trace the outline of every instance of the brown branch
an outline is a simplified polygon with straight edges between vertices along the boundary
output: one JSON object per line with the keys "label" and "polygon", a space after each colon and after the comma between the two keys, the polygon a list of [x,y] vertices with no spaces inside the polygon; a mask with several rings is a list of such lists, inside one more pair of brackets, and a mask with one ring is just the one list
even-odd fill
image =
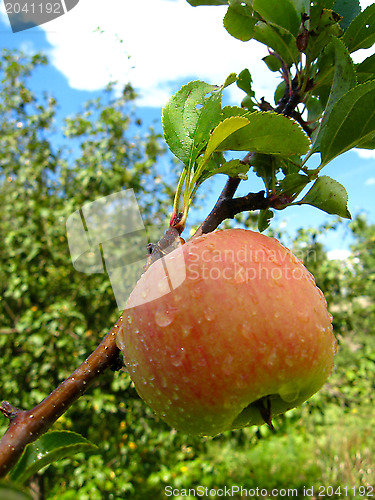
{"label": "brown branch", "polygon": [[0,477],[5,476],[19,459],[26,445],[34,441],[41,435],[46,432],[59,417],[87,390],[95,379],[108,368],[112,367],[118,359],[119,351],[115,342],[117,333],[122,324],[122,315],[94,352],[58,387],[45,399],[38,405],[28,411],[15,408],[5,400],[0,406],[0,411],[10,420],[10,424],[0,443]]}
{"label": "brown branch", "polygon": [[229,178],[225,187],[213,209],[191,238],[194,238],[213,231],[225,220],[230,218],[234,218],[235,215],[244,211],[251,211],[261,209],[269,208],[269,202],[265,196],[265,191],[261,191],[257,193],[250,193],[246,196],[235,198],[233,200],[233,194],[231,194],[230,189],[234,183],[235,180],[240,181],[240,179],[233,178]]}

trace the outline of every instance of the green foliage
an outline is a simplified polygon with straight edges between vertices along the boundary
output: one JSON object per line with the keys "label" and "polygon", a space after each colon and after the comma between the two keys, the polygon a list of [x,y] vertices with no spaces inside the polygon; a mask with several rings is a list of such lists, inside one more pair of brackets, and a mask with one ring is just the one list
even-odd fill
{"label": "green foliage", "polygon": [[[165,151],[159,136],[152,130],[141,134],[133,106],[135,94],[131,86],[126,86],[120,96],[116,97],[111,86],[97,99],[87,103],[78,115],[68,118],[62,124],[56,121],[57,101],[47,92],[38,98],[29,88],[29,78],[37,67],[48,62],[43,56],[26,57],[22,54],[3,51],[0,63],[0,121],[2,132],[0,139],[0,224],[2,235],[0,250],[0,344],[1,400],[10,400],[16,407],[32,408],[58,386],[97,345],[119,315],[109,280],[106,275],[79,274],[73,267],[69,253],[65,225],[67,217],[84,204],[122,189],[133,188],[137,195],[145,225],[165,227],[172,199],[173,167],[164,178],[156,162]],[[117,427],[121,411],[115,401],[138,399],[127,377],[120,382],[107,373],[89,392],[84,401],[77,403],[75,409],[60,419],[54,430],[67,429],[81,434],[95,443],[101,443],[110,427]],[[43,474],[43,482],[57,484],[50,466]],[[114,413],[116,424],[108,417],[103,420],[103,413]],[[1,435],[6,429],[6,419],[0,419]],[[150,413],[141,406],[139,419]],[[120,442],[122,436],[115,433],[113,442]]]}
{"label": "green foliage", "polygon": [[352,21],[343,36],[343,41],[350,52],[354,52],[361,48],[364,49],[369,48],[375,43],[375,4],[372,4],[356,17]]}
{"label": "green foliage", "polygon": [[[246,68],[237,76],[237,86],[246,93],[241,106],[253,112],[247,114],[235,109],[228,115],[224,109],[219,119],[218,100],[206,99],[202,105],[201,101],[206,84],[202,82],[191,82],[174,95],[164,110],[164,135],[172,151],[181,159],[181,152],[176,150],[176,141],[186,137],[192,126],[196,128],[197,140],[193,133],[183,146],[185,166],[176,196],[174,215],[180,213],[179,198],[185,188],[180,227],[184,227],[189,206],[200,184],[215,173],[224,173],[242,178],[244,169],[226,171],[227,161],[225,155],[228,151],[251,151],[256,162],[247,161],[264,181],[269,208],[284,209],[292,204],[311,204],[331,214],[351,217],[346,207],[347,195],[344,187],[330,181],[330,186],[337,186],[330,194],[330,201],[324,202],[328,185],[325,179],[316,181],[323,167],[336,157],[354,147],[373,149],[375,145],[373,125],[374,102],[373,89],[375,77],[373,56],[355,66],[349,54],[361,48],[368,48],[374,44],[374,4],[361,13],[358,0],[322,0],[310,2],[306,0],[283,0],[279,2],[264,0],[245,1],[231,0],[227,2],[188,2],[194,5],[229,4],[224,19],[224,26],[230,35],[244,42],[254,39],[268,47],[270,54],[263,59],[272,72],[279,72],[283,79],[275,93],[276,108],[262,99],[258,101],[253,90],[250,71]],[[284,163],[298,167],[286,170],[271,157],[261,161],[274,165],[260,173],[256,154],[285,156]],[[309,170],[308,158],[315,153],[320,153],[321,161],[318,169]],[[310,148],[307,139],[292,120],[288,123],[280,114],[290,116],[296,120],[312,140]],[[308,196],[298,201],[299,194],[308,183],[315,182]],[[270,210],[263,213],[258,227],[268,227]],[[185,94],[189,96],[189,105],[186,109],[180,98]],[[199,137],[200,127],[204,130],[204,140]],[[213,162],[211,156],[216,151],[224,154],[215,156]],[[176,120],[170,119],[177,106]],[[194,112],[195,119],[191,120],[189,109]],[[206,148],[215,144],[216,150]],[[214,117],[209,126],[208,117]],[[245,118],[250,121],[245,127]],[[227,137],[221,137],[226,130]]]}
{"label": "green foliage", "polygon": [[323,121],[318,138],[320,141],[319,149],[322,157],[322,166],[326,164],[337,156],[356,146],[361,146],[361,142],[366,142],[373,139],[375,132],[375,127],[373,117],[373,111],[371,107],[374,102],[375,90],[375,82],[374,80],[355,87],[341,97],[334,105],[327,119]]}
{"label": "green foliage", "polygon": [[69,457],[77,453],[91,451],[95,450],[96,446],[81,436],[73,432],[67,431],[56,431],[50,432],[43,435],[36,441],[27,445],[22,456],[12,471],[10,477],[12,481],[19,483],[23,483],[42,468],[62,458]]}

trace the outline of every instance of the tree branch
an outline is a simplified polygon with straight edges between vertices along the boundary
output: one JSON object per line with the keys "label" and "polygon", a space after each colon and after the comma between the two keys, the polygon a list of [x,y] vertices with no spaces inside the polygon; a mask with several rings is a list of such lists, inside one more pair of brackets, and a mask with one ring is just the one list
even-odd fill
{"label": "tree branch", "polygon": [[1,403],[0,410],[10,421],[9,427],[0,442],[0,477],[5,476],[19,459],[26,445],[34,441],[41,435],[46,432],[59,417],[88,389],[93,381],[108,368],[115,366],[120,352],[116,345],[116,335],[122,325],[122,315],[93,353],[58,387],[45,399],[38,405],[28,411],[15,408],[6,401]]}

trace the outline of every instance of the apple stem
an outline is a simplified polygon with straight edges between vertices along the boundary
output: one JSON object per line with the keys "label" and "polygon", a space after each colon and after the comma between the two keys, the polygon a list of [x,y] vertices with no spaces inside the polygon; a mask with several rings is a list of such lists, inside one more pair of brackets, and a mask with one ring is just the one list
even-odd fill
{"label": "apple stem", "polygon": [[264,421],[272,431],[275,431],[274,427],[272,423],[272,416],[271,401],[269,396],[264,396],[266,397],[261,398],[254,403],[255,405],[258,409],[260,413],[260,414]]}

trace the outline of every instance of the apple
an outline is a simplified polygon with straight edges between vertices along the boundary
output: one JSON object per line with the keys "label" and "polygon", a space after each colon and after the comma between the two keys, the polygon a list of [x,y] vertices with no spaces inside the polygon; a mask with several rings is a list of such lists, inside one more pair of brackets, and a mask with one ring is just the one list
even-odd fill
{"label": "apple", "polygon": [[274,239],[250,230],[228,229],[203,235],[186,243],[152,264],[141,277],[130,296],[123,314],[123,325],[117,336],[117,343],[123,354],[126,366],[140,396],[158,415],[174,428],[192,435],[215,435],[224,431],[267,423],[271,425],[271,419],[301,404],[321,388],[332,370],[336,344],[325,298],[307,269],[290,251]]}

